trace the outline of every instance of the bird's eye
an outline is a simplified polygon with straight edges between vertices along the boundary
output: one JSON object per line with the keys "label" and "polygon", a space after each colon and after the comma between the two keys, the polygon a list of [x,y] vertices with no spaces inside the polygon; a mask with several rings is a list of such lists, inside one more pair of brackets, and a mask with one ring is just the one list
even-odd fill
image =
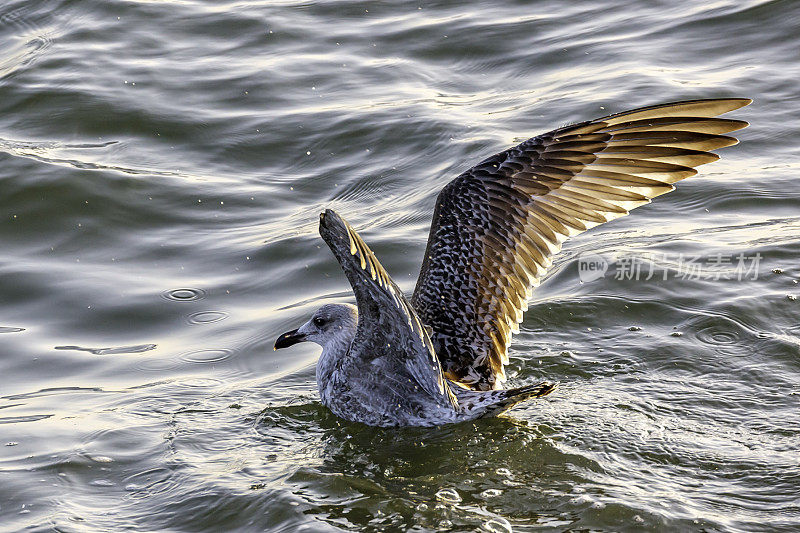
{"label": "bird's eye", "polygon": [[314,325],[318,327],[322,327],[323,326],[325,322],[323,318],[319,317],[315,317],[313,321]]}

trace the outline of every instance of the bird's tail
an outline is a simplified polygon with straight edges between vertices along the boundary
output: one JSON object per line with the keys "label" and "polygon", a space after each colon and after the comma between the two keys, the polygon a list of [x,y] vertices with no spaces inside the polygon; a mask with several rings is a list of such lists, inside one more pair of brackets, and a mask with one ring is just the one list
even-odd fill
{"label": "bird's tail", "polygon": [[531,398],[541,397],[549,394],[557,388],[558,382],[545,381],[536,384],[504,390],[498,390],[482,392],[463,390],[454,390],[464,414],[471,418],[479,418],[496,416],[506,411],[518,403]]}

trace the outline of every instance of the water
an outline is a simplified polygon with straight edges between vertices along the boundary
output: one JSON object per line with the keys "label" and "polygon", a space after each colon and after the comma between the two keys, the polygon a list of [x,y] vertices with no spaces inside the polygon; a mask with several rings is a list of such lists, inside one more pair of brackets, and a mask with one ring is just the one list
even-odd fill
{"label": "water", "polygon": [[[218,530],[321,531],[364,530],[542,531],[597,530],[796,531],[800,526],[800,300],[800,229],[798,63],[800,10],[794,2],[525,2],[296,2],[284,1],[6,0],[0,8],[0,527],[4,531]],[[404,290],[413,289],[436,194],[448,180],[480,159],[531,135],[574,121],[672,99],[748,95],[756,102],[734,115],[752,123],[723,158],[651,205],[569,242],[547,280],[537,291],[511,351],[510,383],[561,380],[559,392],[503,418],[435,429],[379,430],[340,421],[319,404],[312,379],[317,348],[308,344],[273,353],[275,336],[298,325],[322,302],[351,299],[346,279],[315,231],[320,210],[334,207],[357,227]],[[703,261],[761,254],[755,280],[677,275],[680,253]],[[669,278],[616,279],[624,258],[650,258]],[[586,251],[614,261],[605,277],[581,283],[577,257]]]}

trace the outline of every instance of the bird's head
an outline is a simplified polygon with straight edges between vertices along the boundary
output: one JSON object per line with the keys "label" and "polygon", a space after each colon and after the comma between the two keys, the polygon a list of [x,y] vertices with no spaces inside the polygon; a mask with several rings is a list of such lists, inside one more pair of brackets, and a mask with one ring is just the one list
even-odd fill
{"label": "bird's head", "polygon": [[274,349],[286,348],[300,342],[309,341],[324,347],[332,343],[351,343],[355,334],[358,320],[358,314],[356,306],[349,304],[326,304],[316,310],[309,320],[297,329],[285,333],[279,336],[275,342]]}

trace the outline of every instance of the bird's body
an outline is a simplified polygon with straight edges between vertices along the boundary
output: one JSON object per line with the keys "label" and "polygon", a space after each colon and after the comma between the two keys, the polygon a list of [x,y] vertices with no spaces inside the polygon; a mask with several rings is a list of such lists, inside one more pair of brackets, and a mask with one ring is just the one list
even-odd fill
{"label": "bird's body", "polygon": [[642,108],[562,128],[536,137],[481,162],[449,183],[438,197],[421,273],[411,302],[407,300],[354,229],[336,213],[327,209],[320,217],[320,233],[343,268],[354,291],[357,305],[328,304],[319,309],[306,324],[281,336],[275,343],[276,350],[307,339],[324,347],[316,370],[321,401],[339,417],[376,426],[430,426],[498,415],[523,400],[550,394],[556,384],[546,382],[503,390],[511,334],[517,331],[532,288],[539,282],[566,238],[617,217],[673,189],[673,183],[697,173],[692,168],[719,158],[708,151],[737,143],[736,139],[721,134],[747,126],[745,122],[713,117],[751,103],[747,98],[687,101]]}
{"label": "bird's body", "polygon": [[[326,304],[318,310],[308,322],[289,335],[300,335],[321,345],[323,349],[316,367],[316,379],[321,402],[337,416],[375,426],[430,426],[463,421],[499,414],[524,399],[547,394],[556,386],[547,382],[512,390],[477,391],[464,388],[447,379],[442,379],[442,393],[433,394],[421,387],[417,376],[425,371],[435,373],[437,369],[430,369],[431,362],[395,357],[398,350],[415,354],[415,345],[393,328],[386,328],[385,345],[368,351],[352,350],[358,326],[358,308],[349,304]],[[328,216],[335,217],[335,213],[327,212]]]}

